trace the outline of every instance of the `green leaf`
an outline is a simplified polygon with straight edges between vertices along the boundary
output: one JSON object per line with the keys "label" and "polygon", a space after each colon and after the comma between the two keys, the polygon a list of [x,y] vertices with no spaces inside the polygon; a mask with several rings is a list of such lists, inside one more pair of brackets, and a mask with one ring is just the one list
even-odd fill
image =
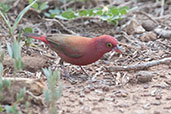
{"label": "green leaf", "polygon": [[48,6],[48,2],[45,2],[40,4],[40,8],[39,8],[41,11],[46,9],[50,6]]}
{"label": "green leaf", "polygon": [[12,106],[7,105],[5,106],[6,112],[14,114],[18,114],[17,105],[15,104]]}
{"label": "green leaf", "polygon": [[122,15],[123,15],[127,14],[128,8],[129,7],[121,7],[119,10],[121,14]]}
{"label": "green leaf", "polygon": [[19,102],[23,100],[24,99],[24,95],[26,91],[26,90],[25,86],[24,88],[20,89],[20,91],[17,95],[17,102]]}
{"label": "green leaf", "polygon": [[12,28],[11,27],[10,21],[9,20],[6,14],[2,13],[0,9],[0,16],[3,20],[7,27],[8,27],[8,28],[10,32]]}
{"label": "green leaf", "polygon": [[17,69],[18,70],[22,70],[24,66],[24,64],[22,60],[21,59],[21,58],[17,59],[15,61],[15,66]]}
{"label": "green leaf", "polygon": [[50,98],[48,90],[44,90],[44,95],[46,102],[49,102],[50,100]]}
{"label": "green leaf", "polygon": [[103,14],[102,10],[99,10],[95,13],[100,16]]}
{"label": "green leaf", "polygon": [[21,20],[24,15],[30,8],[34,3],[36,3],[37,0],[34,1],[26,7],[21,11],[16,19],[12,28],[12,34],[16,28],[18,24]]}
{"label": "green leaf", "polygon": [[7,13],[8,12],[10,8],[8,4],[7,3],[3,1],[3,2],[0,3],[0,9],[3,13]]}
{"label": "green leaf", "polygon": [[10,56],[11,57],[13,58],[13,52],[11,47],[9,43],[7,43],[7,49]]}
{"label": "green leaf", "polygon": [[2,113],[3,109],[0,105],[0,113],[1,111]]}
{"label": "green leaf", "polygon": [[80,12],[79,10],[79,15],[82,16],[87,16],[88,15],[88,11],[86,10],[81,10]]}
{"label": "green leaf", "polygon": [[2,63],[4,59],[5,55],[5,51],[2,50],[1,43],[0,45],[0,63]]}
{"label": "green leaf", "polygon": [[6,79],[4,80],[3,81],[3,86],[8,88],[9,90],[11,86],[11,81]]}
{"label": "green leaf", "polygon": [[49,13],[52,14],[60,14],[61,11],[58,9],[52,9],[54,10],[49,10]]}
{"label": "green leaf", "polygon": [[52,70],[51,72],[50,67],[49,69],[45,68],[42,69],[44,73],[47,78],[48,80],[52,74]]}
{"label": "green leaf", "polygon": [[66,11],[62,13],[62,16],[68,19],[72,19],[77,17],[73,11]]}
{"label": "green leaf", "polygon": [[57,15],[54,17],[62,20],[69,20],[61,15]]}
{"label": "green leaf", "polygon": [[89,9],[87,10],[88,16],[95,16],[94,10],[93,9]]}
{"label": "green leaf", "polygon": [[0,64],[0,88],[3,84],[2,83],[2,78],[4,70],[3,72],[3,66],[1,62]]}
{"label": "green leaf", "polygon": [[60,84],[58,89],[56,93],[56,99],[59,99],[62,94],[62,84]]}
{"label": "green leaf", "polygon": [[24,29],[24,33],[32,33],[33,32],[32,28],[28,27],[25,27]]}
{"label": "green leaf", "polygon": [[119,16],[119,9],[115,7],[111,7],[110,10],[110,11],[112,14],[117,16],[118,14]]}
{"label": "green leaf", "polygon": [[20,44],[16,39],[12,44],[13,57],[14,59],[18,59],[21,58],[21,45]]}

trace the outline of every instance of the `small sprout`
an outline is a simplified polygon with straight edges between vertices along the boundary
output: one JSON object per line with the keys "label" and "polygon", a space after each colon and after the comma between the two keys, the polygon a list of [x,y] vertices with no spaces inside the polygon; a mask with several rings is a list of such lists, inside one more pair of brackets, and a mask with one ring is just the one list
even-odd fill
{"label": "small sprout", "polygon": [[24,64],[21,59],[21,44],[16,40],[10,45],[11,44],[7,43],[7,49],[10,56],[14,59],[15,59],[14,68],[16,71],[17,69],[16,73],[18,70],[22,70],[24,66]]}
{"label": "small sprout", "polygon": [[44,13],[44,15],[48,17],[61,19],[64,20],[69,20],[81,17],[97,17],[104,21],[106,21],[115,25],[119,24],[118,23],[128,11],[129,9],[128,7],[124,7],[118,8],[113,6],[111,7],[105,6],[102,8],[86,9],[81,10],[77,11],[73,11],[70,9],[67,10],[63,12],[62,11],[57,9],[58,10],[57,13],[54,13],[53,10],[49,10],[48,13]]}
{"label": "small sprout", "polygon": [[[11,24],[7,15],[5,14],[0,10],[0,18],[2,18],[2,19],[8,28],[10,36],[11,36],[13,40],[15,39],[14,36],[14,32],[16,29],[19,23],[24,15],[30,8],[37,0],[34,1],[22,10],[19,14],[15,20],[13,24]],[[14,26],[11,26],[12,25]]]}
{"label": "small sprout", "polygon": [[0,9],[3,13],[7,13],[9,11],[10,7],[7,3],[3,1],[3,2],[0,3]]}
{"label": "small sprout", "polygon": [[0,104],[0,112],[4,111],[3,110],[3,109]]}
{"label": "small sprout", "polygon": [[67,19],[72,19],[77,17],[75,13],[72,11],[66,11],[64,12],[60,15]]}
{"label": "small sprout", "polygon": [[48,110],[49,114],[56,114],[56,105],[55,105],[57,100],[58,100],[62,93],[62,85],[60,84],[58,89],[56,89],[56,85],[58,80],[59,80],[60,76],[59,70],[58,72],[57,70],[53,72],[52,71],[50,68],[46,69],[48,68],[43,68],[45,69],[42,69],[47,78],[48,86],[48,90],[44,90],[44,93],[45,99],[48,105]]}
{"label": "small sprout", "polygon": [[[32,40],[34,39],[28,38],[23,39],[25,40],[25,44],[28,48],[32,43]],[[24,28],[24,33],[33,33],[35,31],[31,28],[29,27],[25,27],[27,28]],[[24,35],[24,37],[25,37],[25,36]]]}
{"label": "small sprout", "polygon": [[[44,10],[48,8],[49,6],[48,7],[48,2],[42,2],[39,0],[33,4],[32,7],[39,13]],[[34,0],[29,0],[29,4],[33,3]]]}
{"label": "small sprout", "polygon": [[108,12],[109,10],[108,6],[104,6],[102,10],[102,12]]}
{"label": "small sprout", "polygon": [[15,104],[11,106],[7,105],[5,107],[6,112],[10,113],[11,114],[22,114],[22,112],[18,111],[17,106],[17,104]]}
{"label": "small sprout", "polygon": [[17,95],[17,101],[15,102],[19,102],[23,100],[24,99],[24,95],[26,91],[26,90],[25,86],[22,90],[21,88],[20,91]]}

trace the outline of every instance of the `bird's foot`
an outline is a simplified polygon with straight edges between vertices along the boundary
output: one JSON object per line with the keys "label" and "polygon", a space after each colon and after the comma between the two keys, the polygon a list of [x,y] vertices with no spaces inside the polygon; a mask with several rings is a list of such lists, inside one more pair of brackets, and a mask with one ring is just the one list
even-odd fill
{"label": "bird's foot", "polygon": [[72,84],[76,84],[78,82],[72,78],[70,74],[64,71],[64,74],[67,80]]}

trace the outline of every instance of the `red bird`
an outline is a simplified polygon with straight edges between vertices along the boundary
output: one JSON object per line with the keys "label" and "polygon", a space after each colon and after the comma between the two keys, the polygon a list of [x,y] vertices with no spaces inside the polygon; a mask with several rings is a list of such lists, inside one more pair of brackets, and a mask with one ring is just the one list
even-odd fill
{"label": "red bird", "polygon": [[80,66],[83,71],[85,72],[82,68],[81,66],[90,64],[98,60],[106,53],[110,51],[114,50],[119,53],[120,53],[120,50],[118,45],[118,41],[113,37],[109,35],[103,35],[98,37],[92,38],[85,37],[79,36],[70,35],[64,34],[55,34],[51,35],[43,36],[37,34],[31,33],[27,33],[23,34],[23,35],[31,38],[40,40],[44,42],[50,46],[62,59],[63,60],[74,65],[76,65]]}

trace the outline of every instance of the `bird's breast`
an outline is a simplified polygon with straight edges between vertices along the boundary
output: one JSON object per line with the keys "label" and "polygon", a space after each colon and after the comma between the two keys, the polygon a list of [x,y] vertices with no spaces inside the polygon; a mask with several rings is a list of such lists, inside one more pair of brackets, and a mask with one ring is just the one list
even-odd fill
{"label": "bird's breast", "polygon": [[104,54],[102,53],[97,53],[99,52],[93,49],[89,49],[88,51],[84,52],[84,55],[78,58],[71,58],[62,53],[59,52],[58,55],[65,61],[74,65],[82,65],[80,66],[84,65],[87,65],[95,62],[101,58]]}

